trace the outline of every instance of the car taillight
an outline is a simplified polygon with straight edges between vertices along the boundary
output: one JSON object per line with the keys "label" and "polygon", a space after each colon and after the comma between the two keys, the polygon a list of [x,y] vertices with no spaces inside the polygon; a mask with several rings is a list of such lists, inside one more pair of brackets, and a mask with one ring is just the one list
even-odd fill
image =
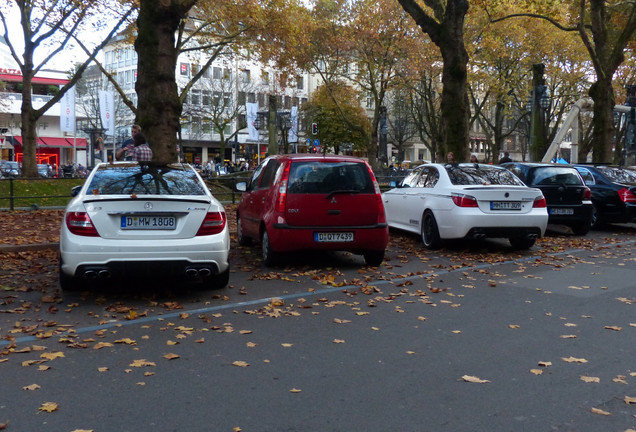
{"label": "car taillight", "polygon": [[371,177],[374,188],[374,192],[376,197],[377,211],[378,216],[377,217],[377,222],[380,224],[386,223],[386,217],[380,188],[376,178],[370,166],[367,166],[370,177]]}
{"label": "car taillight", "polygon": [[468,195],[461,194],[457,193],[453,193],[452,195],[452,199],[455,205],[459,206],[460,207],[478,207],[477,201],[475,197]]}
{"label": "car taillight", "polygon": [[583,190],[583,199],[586,200],[590,200],[592,195],[591,192],[590,188],[586,187]]}
{"label": "car taillight", "polygon": [[217,234],[223,231],[225,227],[226,223],[226,216],[225,212],[208,212],[205,217],[196,235],[196,236],[200,236]]}
{"label": "car taillight", "polygon": [[624,188],[617,191],[621,200],[625,203],[636,203],[636,196],[631,190],[627,188]]}
{"label": "car taillight", "polygon": [[289,176],[290,167],[291,163],[288,163],[285,168],[282,175],[279,187],[278,196],[276,203],[276,211],[280,213],[284,213],[286,206],[287,188]]}
{"label": "car taillight", "polygon": [[85,212],[68,212],[66,215],[66,225],[69,231],[73,234],[83,236],[95,237],[99,237],[99,234],[93,224],[91,220],[89,215]]}
{"label": "car taillight", "polygon": [[546,199],[542,196],[535,198],[535,199],[533,203],[533,208],[546,208],[547,206]]}

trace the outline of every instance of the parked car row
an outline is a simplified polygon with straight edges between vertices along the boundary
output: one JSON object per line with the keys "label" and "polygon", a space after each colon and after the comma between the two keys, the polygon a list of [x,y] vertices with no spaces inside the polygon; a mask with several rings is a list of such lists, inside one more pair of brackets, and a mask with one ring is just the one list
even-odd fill
{"label": "parked car row", "polygon": [[20,166],[18,162],[12,161],[0,160],[0,178],[14,178],[20,176]]}
{"label": "parked car row", "polygon": [[[636,222],[636,172],[603,166],[509,163],[502,166],[475,163],[425,164],[414,169],[392,189],[382,193],[372,170],[364,160],[347,156],[311,154],[271,155],[257,167],[248,181],[238,183],[236,187],[243,194],[236,212],[238,244],[244,247],[259,241],[264,264],[270,266],[281,262],[285,254],[306,250],[347,251],[362,255],[369,267],[382,264],[389,237],[389,227],[421,235],[424,246],[436,250],[448,239],[506,238],[515,249],[529,249],[545,232],[549,223],[569,225],[575,234],[585,235],[591,227],[607,221]],[[199,174],[190,165],[141,165],[136,162],[116,162],[95,167],[83,185],[76,187],[66,211],[60,234],[60,283],[63,289],[78,289],[86,280],[110,278],[114,276],[167,275],[206,282],[215,287],[224,287],[229,281],[229,235],[225,208],[211,193]]]}

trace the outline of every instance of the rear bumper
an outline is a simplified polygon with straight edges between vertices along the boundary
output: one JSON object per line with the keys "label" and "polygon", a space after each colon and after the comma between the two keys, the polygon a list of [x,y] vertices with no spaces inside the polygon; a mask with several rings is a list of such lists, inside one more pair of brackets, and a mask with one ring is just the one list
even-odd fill
{"label": "rear bumper", "polygon": [[444,239],[479,238],[507,238],[535,234],[539,237],[543,236],[547,227],[548,219],[545,209],[533,209],[530,213],[522,214],[485,214],[477,209],[465,209],[463,213],[457,214],[451,211],[435,214],[440,237]]}
{"label": "rear bumper", "polygon": [[[388,243],[389,235],[388,224],[381,224],[369,227],[340,227],[336,228],[330,227],[293,227],[286,224],[273,224],[268,231],[269,238],[272,249],[279,252],[286,252],[304,250],[325,250],[358,252],[373,251],[384,251]],[[330,232],[353,232],[354,240],[350,242],[317,242],[314,237],[315,233],[321,233]]]}
{"label": "rear bumper", "polygon": [[[591,223],[593,211],[593,207],[590,201],[590,204],[576,205],[548,205],[548,211],[549,219],[547,223],[554,224],[572,225],[586,223]],[[558,214],[559,212],[563,213],[570,210],[574,213],[572,214]]]}
{"label": "rear bumper", "polygon": [[114,276],[141,276],[154,277],[184,274],[185,270],[191,267],[197,269],[205,267],[213,274],[221,273],[229,268],[229,233],[227,228],[222,234],[186,239],[165,241],[149,240],[136,241],[103,239],[98,237],[83,237],[74,235],[62,230],[60,241],[61,271],[70,276],[84,277],[87,272],[104,270]]}

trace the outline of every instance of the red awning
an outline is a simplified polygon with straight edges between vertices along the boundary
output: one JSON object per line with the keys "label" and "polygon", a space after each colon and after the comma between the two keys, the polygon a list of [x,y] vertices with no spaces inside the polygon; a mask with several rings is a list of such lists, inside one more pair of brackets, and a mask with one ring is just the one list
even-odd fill
{"label": "red awning", "polygon": [[[33,77],[32,82],[33,84],[56,85],[64,85],[70,81],[65,79],[61,79],[38,77]],[[0,74],[0,81],[11,82],[23,82],[23,76],[18,74]]]}
{"label": "red awning", "polygon": [[[58,137],[41,137],[37,139],[37,146],[53,148],[73,148],[73,140],[71,137],[70,139]],[[76,138],[76,147],[82,149],[86,149],[86,139],[82,138]],[[22,146],[22,136],[14,136],[14,139]]]}

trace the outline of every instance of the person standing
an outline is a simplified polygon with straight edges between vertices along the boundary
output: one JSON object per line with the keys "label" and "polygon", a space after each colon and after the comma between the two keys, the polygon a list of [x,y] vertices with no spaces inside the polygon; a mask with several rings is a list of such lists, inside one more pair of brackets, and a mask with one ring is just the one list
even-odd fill
{"label": "person standing", "polygon": [[116,160],[132,160],[132,155],[127,153],[126,148],[135,145],[134,141],[134,137],[139,133],[141,133],[141,127],[138,125],[133,125],[131,128],[131,137],[127,139],[123,142],[122,147],[118,149],[115,156]]}
{"label": "person standing", "polygon": [[131,155],[132,161],[137,161],[144,162],[151,161],[153,156],[152,150],[149,146],[144,135],[139,131],[134,137],[134,145],[130,145],[125,148],[126,152]]}
{"label": "person standing", "polygon": [[498,164],[504,164],[502,163],[512,162],[512,160],[509,155],[509,152],[504,152],[504,156],[499,160]]}

